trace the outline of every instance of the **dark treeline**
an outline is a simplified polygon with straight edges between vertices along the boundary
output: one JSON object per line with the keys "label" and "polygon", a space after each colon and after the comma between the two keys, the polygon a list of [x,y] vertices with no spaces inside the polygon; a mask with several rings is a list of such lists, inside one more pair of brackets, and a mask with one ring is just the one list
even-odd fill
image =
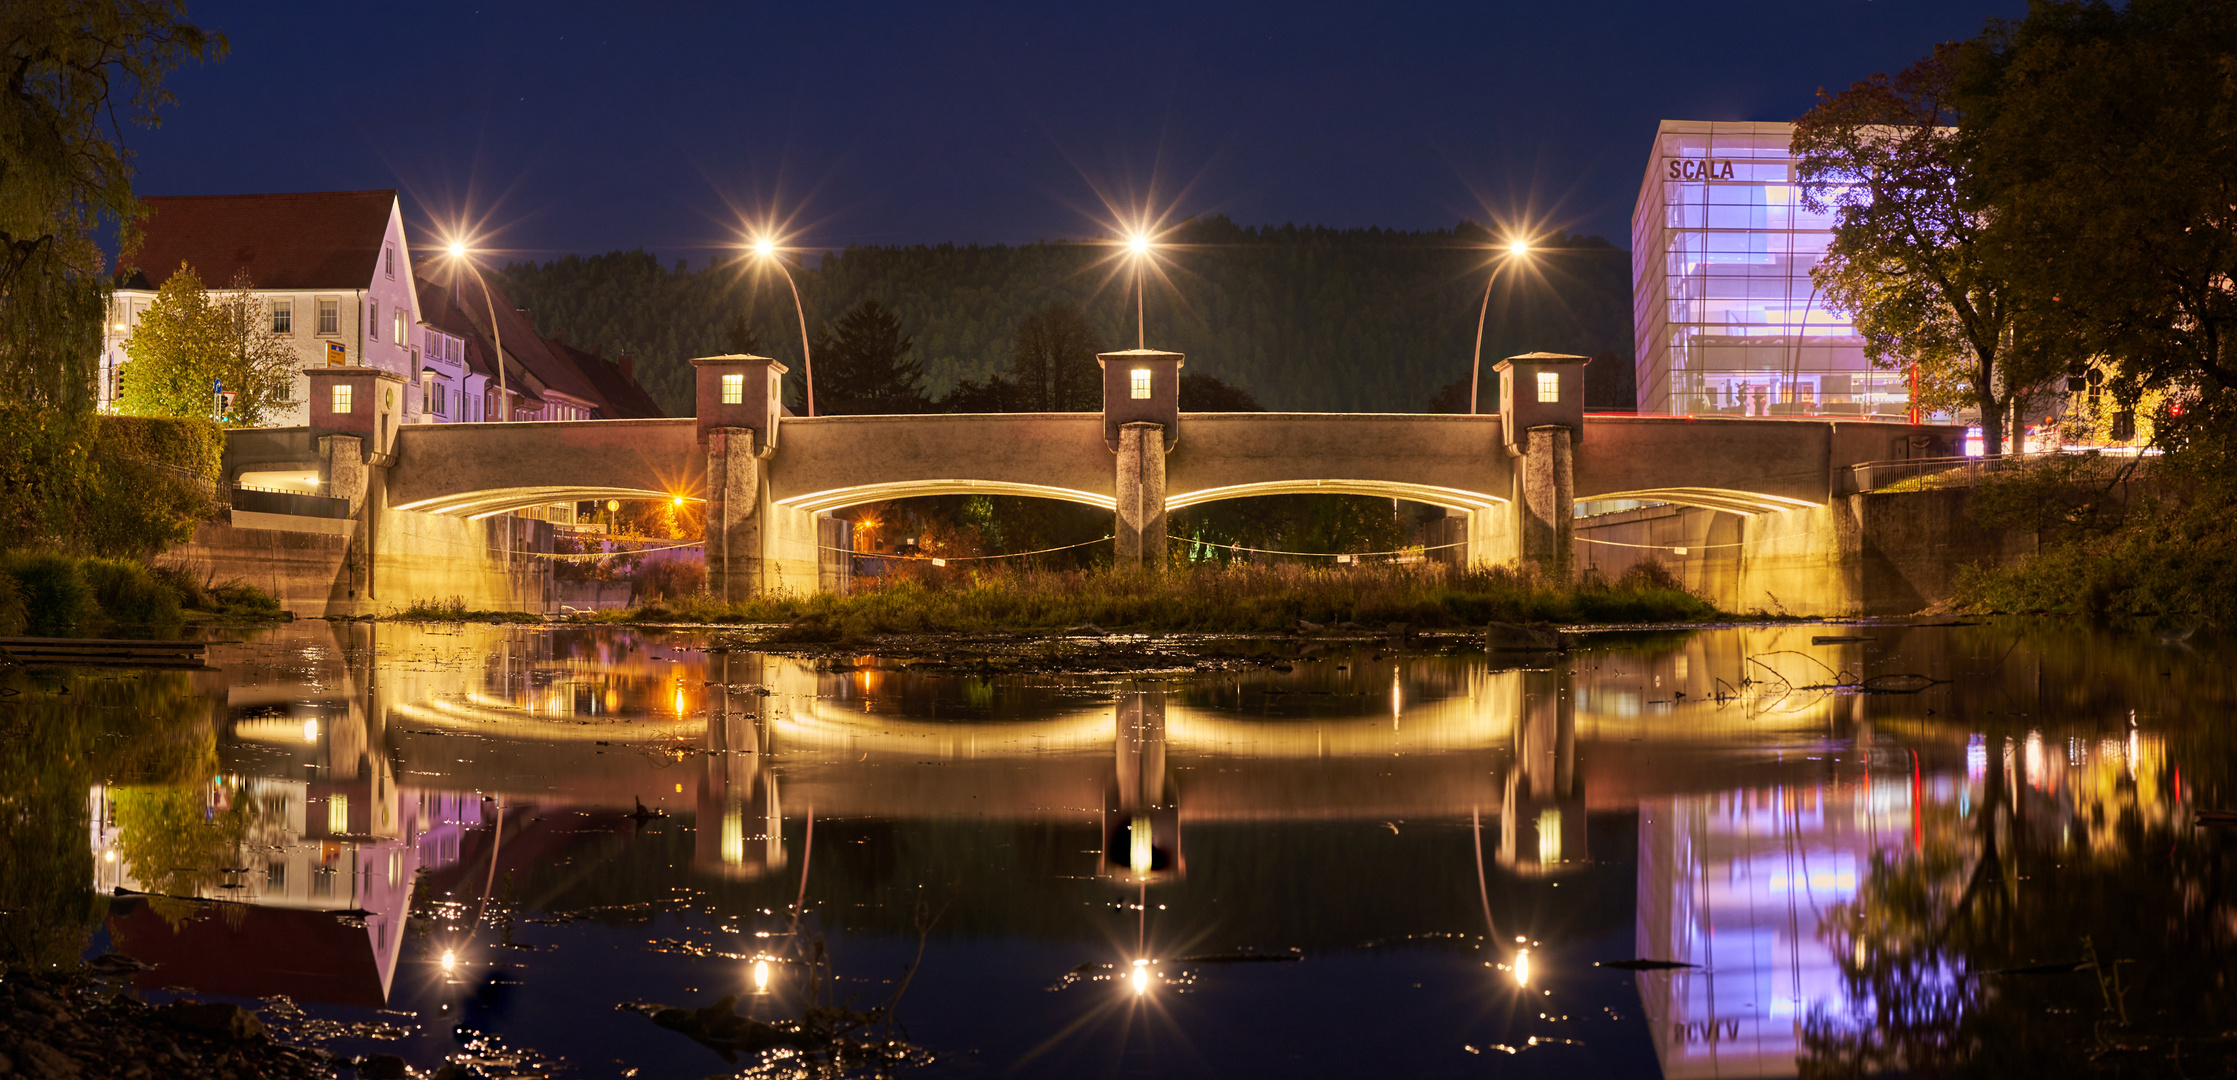
{"label": "dark treeline", "polygon": [[[1266,408],[1287,411],[1420,411],[1440,394],[1462,401],[1479,305],[1494,258],[1492,235],[1474,223],[1428,232],[1286,226],[1244,229],[1222,216],[1191,220],[1164,238],[1148,288],[1147,344],[1188,354],[1188,369],[1241,389]],[[1105,349],[1134,346],[1134,307],[1126,266],[1111,244],[1054,241],[1021,246],[854,247],[826,255],[817,269],[793,268],[812,326],[818,330],[870,299],[896,314],[929,398],[947,398],[965,381],[983,386],[1012,373],[1021,327],[1055,303],[1077,303],[1089,335]],[[727,260],[695,269],[638,251],[509,265],[504,279],[542,331],[574,344],[635,354],[639,380],[673,412],[689,415],[691,357],[730,351],[740,311],[758,349],[793,366],[794,398],[799,394],[799,335],[791,297],[782,279],[745,261]],[[1533,349],[1609,356],[1595,373],[1596,406],[1627,405],[1632,344],[1629,254],[1599,238],[1555,234],[1526,262],[1501,271],[1484,342],[1484,401],[1496,401],[1491,362]],[[818,398],[840,390],[818,362]]]}

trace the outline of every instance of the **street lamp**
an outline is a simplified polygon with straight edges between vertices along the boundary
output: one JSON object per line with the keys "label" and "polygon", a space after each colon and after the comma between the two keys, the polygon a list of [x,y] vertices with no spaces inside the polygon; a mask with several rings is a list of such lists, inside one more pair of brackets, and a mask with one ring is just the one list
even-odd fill
{"label": "street lamp", "polygon": [[1144,316],[1144,292],[1146,265],[1149,259],[1152,246],[1151,238],[1145,233],[1137,231],[1131,234],[1125,243],[1133,262],[1137,300],[1137,350],[1146,349],[1146,334]]}
{"label": "street lamp", "polygon": [[803,364],[804,368],[806,417],[815,417],[812,358],[810,351],[808,328],[805,319],[804,309],[796,283],[778,253],[776,243],[765,237],[755,241],[752,246],[753,253],[764,261],[776,266],[784,276],[792,293],[801,330]]}
{"label": "street lamp", "polygon": [[1507,257],[1494,265],[1492,273],[1488,279],[1480,311],[1476,332],[1471,377],[1469,386],[1470,416],[1477,413],[1482,341],[1489,301],[1500,270],[1517,258],[1527,258],[1531,250],[1527,240],[1515,239],[1506,246]]}
{"label": "street lamp", "polygon": [[494,361],[499,384],[500,422],[509,421],[511,410],[503,354],[501,331],[496,314],[492,295],[468,249],[462,241],[454,240],[448,245],[448,253],[454,262],[464,265],[473,275],[484,294],[496,354]]}

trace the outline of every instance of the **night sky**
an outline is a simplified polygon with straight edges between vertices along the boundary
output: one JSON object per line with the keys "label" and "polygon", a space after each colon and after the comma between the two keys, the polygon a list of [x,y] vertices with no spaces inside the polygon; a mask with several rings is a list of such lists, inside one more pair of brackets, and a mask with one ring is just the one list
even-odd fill
{"label": "night sky", "polygon": [[782,216],[800,245],[1024,242],[1104,233],[1119,211],[1151,205],[1170,219],[1221,212],[1243,223],[1432,228],[1519,216],[1628,245],[1628,221],[1655,123],[1661,119],[1793,120],[1818,90],[1905,66],[1936,42],[1973,36],[1987,17],[2024,15],[2025,0],[1549,0],[1447,5],[1174,3],[1076,4],[656,3],[272,5],[189,1],[191,18],[231,40],[229,58],[173,77],[178,102],[159,131],[130,131],[144,195],[399,188],[414,227],[471,216],[486,221],[489,246],[520,258],[643,247],[698,263],[738,234],[742,221]]}

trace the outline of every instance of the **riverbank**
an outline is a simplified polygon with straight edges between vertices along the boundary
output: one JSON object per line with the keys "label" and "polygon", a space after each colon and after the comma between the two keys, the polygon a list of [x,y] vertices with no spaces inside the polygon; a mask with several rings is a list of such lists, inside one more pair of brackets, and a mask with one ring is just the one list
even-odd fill
{"label": "riverbank", "polygon": [[[1394,623],[1414,631],[1480,627],[1486,624],[1641,624],[1699,622],[1721,614],[1655,564],[1642,564],[1613,579],[1588,574],[1575,585],[1561,585],[1505,568],[1463,570],[1431,565],[1346,567],[1262,566],[1202,567],[1165,572],[941,570],[879,584],[860,585],[851,593],[769,597],[729,605],[694,596],[657,602],[624,611],[574,613],[567,621],[590,623],[773,624],[772,643],[848,643],[895,635],[1043,631],[1084,628],[1094,631],[1172,633],[1258,633],[1324,629],[1384,632]],[[439,607],[406,609],[394,618],[517,621],[513,613],[473,613]]]}

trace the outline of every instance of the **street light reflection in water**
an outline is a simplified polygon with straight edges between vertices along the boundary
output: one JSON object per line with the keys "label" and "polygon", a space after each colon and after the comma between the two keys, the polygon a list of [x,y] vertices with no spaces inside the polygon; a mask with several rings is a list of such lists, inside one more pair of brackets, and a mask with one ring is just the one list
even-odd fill
{"label": "street light reflection in water", "polygon": [[[1232,1076],[1451,1072],[1468,1047],[1564,1057],[1572,1072],[1781,1075],[1884,1035],[1855,1018],[1894,995],[1933,995],[1961,1019],[2007,1007],[1976,973],[2090,945],[2147,998],[2203,986],[2202,952],[2146,945],[2090,904],[2106,896],[2174,941],[2207,941],[2231,905],[2213,897],[2211,831],[2190,828],[2195,793],[2228,781],[2228,752],[2196,717],[2227,707],[2206,672],[2233,657],[2211,642],[2173,656],[2122,639],[2005,628],[1876,628],[1871,644],[1813,645],[1809,626],[1713,631],[1540,657],[1397,653],[1339,643],[1304,656],[1292,642],[1176,677],[936,672],[870,656],[795,658],[726,651],[692,632],[314,623],[210,647],[217,675],[71,684],[71,697],[173,695],[99,715],[213,717],[217,759],[176,783],[107,784],[141,766],[114,761],[85,776],[94,886],[111,895],[99,946],[159,966],[135,982],[253,1000],[279,994],[345,1024],[458,1009],[459,1028],[577,1060],[623,1058],[649,1076],[718,1069],[707,1047],[612,1006],[637,1001],[699,1011],[746,982],[737,1007],[760,1022],[799,1020],[807,1008],[886,1001],[932,1062],[975,1060],[1026,1075],[1065,1075],[1110,1060]],[[1883,906],[1900,894],[2031,908],[2066,937],[1908,940]],[[1828,690],[1822,669],[1950,679],[1913,695]],[[2036,695],[2085,663],[2118,724]],[[396,1039],[393,1050],[429,1069],[465,1045],[448,1020]],[[1980,695],[2025,718],[2005,726],[1967,703]],[[21,694],[22,708],[63,709],[66,696]],[[446,978],[393,980],[399,960]],[[2102,1020],[2087,994],[2058,1005]],[[2150,849],[2154,874],[2124,871]]]}

